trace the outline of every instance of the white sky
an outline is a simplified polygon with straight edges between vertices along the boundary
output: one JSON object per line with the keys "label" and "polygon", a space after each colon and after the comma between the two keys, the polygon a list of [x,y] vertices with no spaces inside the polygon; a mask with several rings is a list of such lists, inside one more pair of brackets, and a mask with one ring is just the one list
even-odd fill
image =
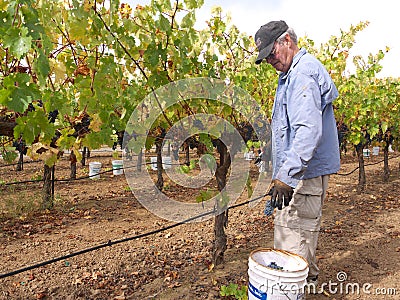
{"label": "white sky", "polygon": [[[370,53],[376,54],[380,49],[384,50],[387,45],[390,49],[382,63],[383,69],[379,77],[400,77],[400,39],[398,33],[400,26],[400,18],[395,0],[330,0],[255,0],[251,1],[237,0],[205,0],[203,6],[197,13],[196,17],[199,28],[205,27],[205,21],[211,17],[211,8],[216,5],[221,6],[223,11],[231,14],[232,21],[241,31],[253,36],[260,26],[272,20],[285,20],[287,24],[295,30],[298,36],[306,35],[318,44],[327,41],[331,35],[340,35],[340,29],[347,31],[351,25],[355,25],[362,21],[369,21],[370,25],[363,31],[356,36],[356,43],[351,53],[365,57]],[[151,0],[120,0],[131,5],[133,9],[139,4],[149,4]]]}

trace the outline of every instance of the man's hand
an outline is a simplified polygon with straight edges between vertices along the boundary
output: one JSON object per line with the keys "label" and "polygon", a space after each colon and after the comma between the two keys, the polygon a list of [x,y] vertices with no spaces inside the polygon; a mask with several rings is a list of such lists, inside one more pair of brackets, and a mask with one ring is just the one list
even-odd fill
{"label": "man's hand", "polygon": [[270,190],[268,194],[270,194],[271,198],[272,206],[281,210],[283,205],[288,206],[290,201],[291,201],[293,193],[293,188],[283,182],[279,180],[276,179],[272,181],[272,187]]}

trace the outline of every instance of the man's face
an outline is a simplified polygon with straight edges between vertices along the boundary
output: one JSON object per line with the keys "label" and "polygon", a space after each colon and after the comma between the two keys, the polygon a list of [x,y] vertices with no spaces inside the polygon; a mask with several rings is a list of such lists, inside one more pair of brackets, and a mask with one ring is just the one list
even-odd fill
{"label": "man's face", "polygon": [[275,69],[281,72],[287,72],[291,65],[294,54],[293,50],[291,48],[290,50],[291,41],[288,35],[286,35],[284,40],[283,40],[279,42],[276,41],[270,55],[266,58],[267,63],[271,64]]}

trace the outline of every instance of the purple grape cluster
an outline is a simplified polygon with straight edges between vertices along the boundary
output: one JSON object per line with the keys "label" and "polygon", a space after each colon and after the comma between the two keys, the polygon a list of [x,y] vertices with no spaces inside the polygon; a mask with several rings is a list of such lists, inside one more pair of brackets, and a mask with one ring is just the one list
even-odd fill
{"label": "purple grape cluster", "polygon": [[264,211],[264,215],[269,216],[271,216],[272,215],[274,211],[274,207],[272,205],[272,201],[270,200],[269,199],[266,203]]}
{"label": "purple grape cluster", "polygon": [[270,262],[267,266],[267,267],[277,270],[283,270],[283,267],[280,266],[275,263],[277,262]]}

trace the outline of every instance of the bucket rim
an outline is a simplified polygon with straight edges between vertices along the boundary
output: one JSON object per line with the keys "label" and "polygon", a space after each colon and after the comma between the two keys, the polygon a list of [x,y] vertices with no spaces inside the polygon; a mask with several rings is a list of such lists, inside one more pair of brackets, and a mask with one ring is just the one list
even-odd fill
{"label": "bucket rim", "polygon": [[281,249],[274,248],[260,247],[250,252],[249,258],[258,266],[259,266],[263,268],[267,268],[274,271],[279,272],[285,273],[288,271],[274,269],[267,266],[261,264],[256,261],[253,257],[254,254],[260,252],[279,252],[285,255],[297,258],[301,260],[305,263],[305,267],[301,269],[297,270],[300,272],[306,271],[309,267],[307,260],[303,257],[293,252]]}

